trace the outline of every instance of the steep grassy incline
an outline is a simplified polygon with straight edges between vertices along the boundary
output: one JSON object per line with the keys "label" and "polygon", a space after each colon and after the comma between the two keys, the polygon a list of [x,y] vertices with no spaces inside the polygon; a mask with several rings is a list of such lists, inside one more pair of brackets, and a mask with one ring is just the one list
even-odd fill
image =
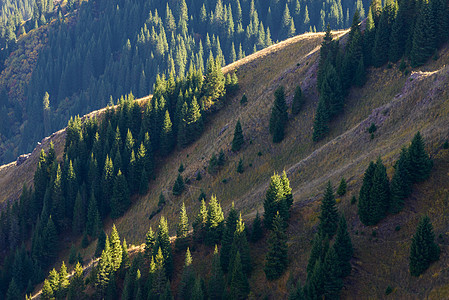
{"label": "steep grassy incline", "polygon": [[[449,220],[448,221],[449,151],[440,149],[443,142],[448,138],[449,118],[449,95],[447,89],[449,85],[449,50],[447,46],[440,51],[438,59],[404,76],[395,66],[369,70],[367,84],[362,88],[353,88],[347,98],[343,114],[331,123],[329,136],[319,143],[312,143],[312,124],[318,98],[316,90],[316,72],[322,34],[304,34],[268,48],[224,68],[225,72],[236,71],[239,78],[240,89],[237,95],[220,111],[213,116],[201,138],[194,144],[169,156],[157,171],[157,178],[150,183],[150,191],[146,196],[133,200],[133,205],[124,217],[115,221],[121,236],[134,244],[141,244],[150,224],[155,228],[162,214],[169,218],[170,230],[174,234],[180,205],[184,200],[191,223],[199,207],[198,196],[202,188],[207,195],[216,194],[226,213],[233,201],[246,220],[250,220],[257,210],[263,212],[263,199],[270,176],[276,171],[287,170],[295,199],[289,231],[289,252],[290,262],[288,272],[278,281],[267,283],[262,268],[266,250],[266,241],[261,241],[251,249],[255,265],[250,283],[257,299],[266,294],[275,299],[286,297],[288,290],[288,278],[299,279],[304,283],[306,276],[305,270],[317,219],[320,196],[327,181],[331,180],[335,187],[343,175],[348,181],[348,193],[338,200],[340,211],[345,213],[355,250],[352,274],[346,280],[342,296],[349,299],[385,298],[385,288],[390,284],[395,299],[445,298],[449,295],[448,274],[445,267],[449,262],[447,252]],[[419,129],[423,135],[434,160],[434,169],[429,180],[414,187],[413,193],[400,214],[388,217],[373,228],[363,226],[356,215],[357,207],[349,203],[352,195],[358,195],[364,171],[370,161],[381,155],[391,178],[395,161],[402,146],[407,145]],[[411,239],[419,217],[427,213],[431,218],[442,249],[441,259],[419,278],[411,278],[408,272],[408,255]],[[273,144],[268,133],[268,126],[274,90],[284,84],[288,103],[292,100],[296,84],[301,85],[306,101],[298,117],[290,118],[285,140],[279,144]],[[30,181],[39,153],[35,150],[31,158],[21,166],[0,166],[0,200],[19,193],[22,185],[5,190],[4,186],[21,178]],[[221,149],[225,151],[227,158],[226,165],[214,177],[205,171],[210,157]],[[185,166],[184,177],[190,179],[185,192],[177,198],[170,193],[181,163]],[[245,147],[237,154],[230,151],[234,127],[240,118],[245,138]],[[149,216],[156,208],[160,191],[166,196],[167,204],[162,211],[149,221]],[[203,261],[210,253],[210,249],[197,249],[192,253],[194,261]],[[59,132],[53,138],[58,153],[62,153],[64,132]],[[373,121],[377,126],[376,137],[372,140],[366,130]],[[240,157],[244,159],[245,171],[242,175],[235,171]],[[86,259],[93,253],[95,242],[82,253]],[[239,104],[243,92],[249,97],[246,106]],[[207,273],[207,263],[197,267],[201,273]],[[201,182],[194,179],[199,170],[203,174]],[[175,266],[180,267],[182,258],[175,256]],[[334,36],[342,35],[347,32],[338,32]],[[8,182],[2,179],[11,177]]]}

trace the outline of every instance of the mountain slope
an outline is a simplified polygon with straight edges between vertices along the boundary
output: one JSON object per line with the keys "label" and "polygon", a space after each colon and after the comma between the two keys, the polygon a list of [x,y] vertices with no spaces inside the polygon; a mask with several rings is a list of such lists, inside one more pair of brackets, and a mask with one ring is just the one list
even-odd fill
{"label": "mountain slope", "polygon": [[[150,191],[146,196],[134,200],[133,206],[116,224],[122,237],[135,244],[142,243],[150,222],[154,228],[162,214],[170,220],[172,234],[182,200],[186,203],[188,216],[192,220],[199,207],[197,199],[202,188],[208,196],[216,194],[226,212],[233,201],[248,221],[258,208],[261,213],[264,194],[270,177],[274,171],[287,170],[295,201],[289,231],[290,269],[280,280],[267,284],[262,269],[266,246],[264,240],[251,249],[256,264],[250,283],[256,297],[266,294],[274,298],[286,296],[288,277],[306,279],[305,269],[318,213],[318,203],[326,182],[330,179],[335,185],[343,175],[348,181],[348,194],[340,199],[339,210],[345,213],[355,250],[353,274],[346,280],[342,298],[357,299],[372,297],[382,299],[388,284],[394,289],[394,298],[445,298],[447,291],[447,275],[444,268],[448,261],[446,242],[447,221],[446,217],[449,150],[439,150],[440,145],[448,138],[449,118],[448,72],[449,50],[447,46],[440,51],[440,58],[405,76],[395,66],[369,70],[368,80],[363,88],[353,88],[346,100],[344,113],[331,123],[329,136],[320,143],[313,143],[311,138],[313,117],[317,103],[316,82],[317,61],[322,34],[305,34],[275,45],[224,68],[224,72],[236,70],[241,90],[224,108],[212,117],[200,139],[190,146],[169,156],[157,172],[157,178],[151,182]],[[414,187],[414,193],[406,202],[404,211],[397,215],[388,217],[375,227],[366,227],[360,224],[356,214],[356,206],[349,203],[351,196],[358,195],[363,173],[369,162],[381,156],[391,177],[393,164],[402,146],[407,145],[419,129],[423,135],[434,160],[434,169],[429,180]],[[420,278],[411,278],[408,272],[408,255],[410,239],[421,214],[428,214],[434,224],[436,235],[442,234],[441,243],[442,257]],[[268,131],[268,122],[274,97],[273,92],[280,84],[286,87],[287,100],[291,101],[296,84],[301,85],[307,101],[297,117],[290,118],[285,140],[279,144],[272,144]],[[3,188],[20,178],[30,181],[40,151],[35,150],[29,160],[20,166],[8,165],[0,168],[0,178],[11,181],[0,181],[1,199],[19,194],[21,185],[8,190]],[[216,176],[206,174],[205,169],[212,154],[221,149],[225,151],[228,162]],[[185,167],[183,177],[191,179],[186,192],[178,198],[170,194],[181,161]],[[246,144],[237,155],[229,151],[235,123],[241,119]],[[157,205],[158,196],[161,191],[165,193],[168,205],[149,222],[148,218]],[[64,134],[62,130],[52,137],[57,153],[61,154]],[[240,175],[234,170],[240,158],[245,159],[245,172]],[[366,130],[373,121],[379,127],[373,140]],[[248,98],[247,106],[241,106],[239,101],[244,92]],[[193,254],[194,260],[209,252],[203,250]],[[199,182],[194,179],[199,170],[204,178]],[[95,245],[91,245],[83,254],[91,254]],[[198,267],[206,272],[207,267]]]}

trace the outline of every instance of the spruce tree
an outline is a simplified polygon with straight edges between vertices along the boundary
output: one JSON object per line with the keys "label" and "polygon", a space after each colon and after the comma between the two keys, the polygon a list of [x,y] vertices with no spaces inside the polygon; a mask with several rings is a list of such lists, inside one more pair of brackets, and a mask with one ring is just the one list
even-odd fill
{"label": "spruce tree", "polygon": [[209,279],[208,286],[208,292],[210,299],[218,299],[222,298],[225,286],[224,277],[223,271],[222,271],[220,258],[221,252],[219,255],[217,246],[216,244],[212,260],[211,275]]}
{"label": "spruce tree", "polygon": [[262,224],[260,218],[259,213],[257,210],[256,216],[253,222],[252,227],[251,236],[251,240],[252,242],[256,242],[260,240],[263,236],[263,231]]}
{"label": "spruce tree", "polygon": [[99,235],[96,246],[95,255],[93,256],[98,257],[100,257],[101,254],[104,249],[105,249],[106,243],[107,238],[105,232],[102,230]]}
{"label": "spruce tree", "polygon": [[230,264],[229,262],[230,267],[227,269],[233,269],[231,268],[234,263],[235,256],[238,251],[241,257],[241,261],[243,272],[248,276],[250,275],[252,268],[250,251],[245,228],[245,225],[242,219],[241,214],[236,225],[236,229],[234,233],[234,236],[231,248]]}
{"label": "spruce tree", "polygon": [[69,280],[67,270],[67,268],[63,260],[58,276],[59,274],[58,290],[57,297],[60,298],[65,298],[66,294],[67,294],[67,290],[69,286]]}
{"label": "spruce tree", "polygon": [[409,267],[411,276],[418,276],[424,272],[428,268],[432,262],[439,260],[440,250],[438,245],[434,242],[434,236],[433,227],[428,216],[423,216],[420,220],[417,227],[415,235],[413,236],[410,250]]}
{"label": "spruce tree", "polygon": [[[53,290],[48,279],[45,279],[44,282],[42,289],[41,296],[43,300],[46,300],[55,299],[54,295]],[[20,299],[20,297],[18,297],[15,299]],[[14,280],[14,279],[15,278],[11,279]],[[17,289],[17,286],[16,287]]]}
{"label": "spruce tree", "polygon": [[[167,220],[163,217],[161,217],[159,225],[156,239],[155,248],[156,249],[160,248],[162,252],[163,256],[163,263],[167,278],[171,277],[173,270],[173,262],[172,249],[171,247]],[[157,252],[153,254],[157,256]]]}
{"label": "spruce tree", "polygon": [[300,111],[303,105],[304,101],[304,99],[300,85],[297,85],[295,91],[291,110],[293,115],[297,115]]}
{"label": "spruce tree", "polygon": [[243,160],[244,159],[240,158],[238,163],[237,166],[236,171],[240,174],[242,174],[244,171],[244,167]]}
{"label": "spruce tree", "polygon": [[327,124],[329,117],[328,110],[327,112],[325,101],[320,97],[315,115],[313,129],[313,141],[317,142],[323,138],[329,130],[329,128]]}
{"label": "spruce tree", "polygon": [[436,49],[436,42],[437,38],[435,34],[435,23],[434,16],[432,13],[431,5],[430,1],[426,0],[422,2],[414,28],[411,52],[410,53],[410,58],[412,67],[420,66],[424,64],[430,56],[432,56]]}
{"label": "spruce tree", "polygon": [[178,298],[187,300],[191,299],[192,294],[192,290],[195,283],[195,275],[192,264],[192,259],[191,254],[189,249],[188,247],[186,253],[185,258],[184,267],[181,279],[178,290]]}
{"label": "spruce tree", "polygon": [[75,267],[74,272],[71,279],[68,294],[68,299],[71,300],[84,297],[84,292],[85,286],[84,282],[83,269],[80,263],[78,262]]}
{"label": "spruce tree", "polygon": [[158,297],[162,295],[166,289],[166,285],[168,281],[164,267],[164,259],[161,248],[159,247],[154,258],[154,262],[155,268],[153,277],[152,284],[151,294]]}
{"label": "spruce tree", "polygon": [[228,272],[228,268],[231,254],[232,245],[237,224],[238,218],[237,211],[235,210],[234,203],[232,203],[231,209],[226,219],[226,223],[221,244],[222,245],[220,253],[220,257],[221,267],[224,272]]}
{"label": "spruce tree", "polygon": [[346,218],[342,215],[339,222],[336,236],[335,241],[333,247],[337,256],[338,262],[338,266],[337,270],[339,271],[339,277],[343,278],[351,274],[351,266],[350,261],[353,255],[353,248],[351,239],[347,230]]}
{"label": "spruce tree", "polygon": [[111,261],[111,265],[112,271],[116,271],[120,268],[122,261],[122,250],[123,250],[119,235],[115,225],[114,223],[112,229],[109,239],[110,251]]}
{"label": "spruce tree", "polygon": [[188,219],[187,213],[186,211],[185,204],[183,201],[180,213],[178,227],[177,229],[176,246],[178,250],[185,249],[188,243],[189,224]]}
{"label": "spruce tree", "polygon": [[332,187],[330,180],[327,185],[326,189],[321,205],[321,212],[319,218],[320,219],[319,230],[323,236],[327,236],[331,239],[337,231],[338,223],[338,217],[339,219],[338,213]]}
{"label": "spruce tree", "polygon": [[237,251],[232,268],[230,284],[230,296],[234,299],[246,299],[247,295],[248,295],[250,290],[249,285],[247,278],[242,269],[241,258],[240,253]]}
{"label": "spruce tree", "polygon": [[269,250],[266,257],[266,262],[264,267],[264,271],[268,280],[273,280],[278,278],[284,273],[286,269],[288,264],[288,260],[287,235],[285,231],[282,219],[277,213],[273,221],[273,228],[268,241],[269,245]]}
{"label": "spruce tree", "polygon": [[287,174],[285,170],[284,170],[281,176],[281,182],[283,186],[283,199],[289,210],[293,203],[293,199],[292,190],[290,186],[290,182],[287,176]]}
{"label": "spruce tree", "polygon": [[364,174],[362,186],[359,193],[358,208],[358,212],[359,218],[362,223],[366,225],[370,224],[371,220],[370,214],[371,212],[371,198],[370,194],[373,182],[373,177],[376,167],[374,163],[370,161],[370,163]]}
{"label": "spruce tree", "polygon": [[236,152],[240,150],[244,143],[244,139],[241,125],[240,120],[238,120],[235,127],[234,133],[234,137],[232,143],[232,151]]}
{"label": "spruce tree", "polygon": [[21,293],[18,287],[14,278],[13,277],[11,281],[10,281],[8,289],[6,295],[6,299],[9,300],[20,300],[21,298]]}
{"label": "spruce tree", "polygon": [[276,89],[275,94],[275,100],[272,109],[270,120],[269,129],[270,133],[273,137],[273,143],[279,143],[284,139],[285,129],[288,120],[287,105],[285,99],[284,87],[282,85]]}
{"label": "spruce tree", "polygon": [[154,246],[156,242],[156,238],[155,234],[150,225],[150,227],[147,233],[146,232],[145,245],[145,255],[150,262],[151,260],[151,259],[155,250],[154,251]]}
{"label": "spruce tree", "polygon": [[81,196],[80,192],[78,192],[75,203],[74,208],[72,226],[72,232],[76,235],[80,234],[85,226],[85,213],[84,202]]}
{"label": "spruce tree", "polygon": [[202,279],[198,276],[197,276],[194,282],[192,291],[191,300],[205,300],[203,288],[203,283]]}
{"label": "spruce tree", "polygon": [[412,182],[420,182],[425,180],[429,177],[432,166],[432,162],[429,157],[425,150],[425,146],[424,141],[419,131],[414,137],[410,146],[408,150],[409,154],[410,164],[409,169]]}
{"label": "spruce tree", "polygon": [[390,205],[390,193],[389,180],[387,175],[385,166],[384,166],[380,157],[379,157],[376,163],[376,168],[373,175],[373,180],[372,187],[370,191],[370,200],[371,206],[370,217],[371,221],[370,225],[375,225],[385,216],[389,209]]}
{"label": "spruce tree", "polygon": [[201,201],[200,209],[192,225],[194,238],[197,242],[203,242],[205,237],[206,230],[207,214],[207,209],[204,198]]}
{"label": "spruce tree", "polygon": [[209,245],[213,245],[218,244],[221,240],[223,231],[224,223],[224,218],[220,203],[218,201],[215,195],[212,195],[207,209],[206,232],[206,243]]}
{"label": "spruce tree", "polygon": [[161,149],[160,153],[165,156],[169,154],[173,148],[174,144],[174,140],[173,133],[172,124],[168,110],[166,110],[164,120],[162,125],[160,142],[161,148]]}
{"label": "spruce tree", "polygon": [[126,179],[120,170],[119,170],[115,179],[114,184],[113,192],[111,200],[111,218],[115,219],[123,215],[128,208],[130,204],[130,196],[128,186]]}
{"label": "spruce tree", "polygon": [[342,196],[346,194],[346,192],[347,186],[346,181],[344,177],[343,176],[340,182],[339,186],[337,190],[337,194],[340,196]]}
{"label": "spruce tree", "polygon": [[324,279],[324,283],[323,298],[326,299],[339,299],[340,293],[343,286],[343,283],[340,277],[339,266],[339,262],[338,257],[333,246],[327,252],[322,265],[322,270]]}
{"label": "spruce tree", "polygon": [[185,188],[184,181],[184,180],[181,174],[178,174],[178,176],[174,184],[173,189],[173,195],[177,196],[180,195],[181,195]]}
{"label": "spruce tree", "polygon": [[88,234],[93,237],[97,237],[99,233],[102,226],[102,225],[95,196],[93,192],[92,193],[89,202],[87,214],[86,228],[87,234]]}
{"label": "spruce tree", "polygon": [[404,203],[404,199],[410,195],[411,191],[411,180],[409,170],[410,166],[410,162],[409,158],[408,149],[403,148],[399,159],[395,165],[395,172],[391,181],[390,187],[391,199],[390,212],[394,214],[398,213],[402,210]]}
{"label": "spruce tree", "polygon": [[284,221],[284,222],[288,222],[288,206],[285,195],[284,190],[284,185],[279,175],[275,173],[271,178],[269,186],[265,196],[264,205],[264,225],[267,229],[271,229],[273,220],[278,211],[280,214]]}

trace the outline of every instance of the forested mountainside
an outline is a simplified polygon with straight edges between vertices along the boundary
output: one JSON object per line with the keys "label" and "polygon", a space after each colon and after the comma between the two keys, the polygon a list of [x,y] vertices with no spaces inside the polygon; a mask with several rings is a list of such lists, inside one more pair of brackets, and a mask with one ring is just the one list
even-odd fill
{"label": "forested mountainside", "polygon": [[[355,12],[350,30],[332,33],[329,25],[325,34],[307,34],[292,38],[242,59],[222,69],[224,56],[211,54],[204,68],[190,65],[186,75],[157,77],[152,96],[136,102],[132,94],[120,97],[117,105],[85,118],[73,117],[64,131],[52,135],[29,159],[38,166],[22,168],[13,164],[0,168],[2,178],[34,178],[32,186],[24,184],[20,199],[10,199],[0,217],[0,244],[3,255],[0,282],[0,292],[8,299],[18,299],[25,293],[39,292],[41,298],[171,299],[175,296],[184,299],[211,299],[282,298],[298,299],[387,297],[410,298],[447,298],[447,276],[444,270],[447,260],[447,169],[449,158],[447,94],[449,49],[447,43],[448,2],[435,0],[411,6],[404,2],[371,3],[365,28],[361,30],[359,14]],[[405,23],[404,13],[417,15],[416,22]],[[44,103],[49,121],[50,97],[46,94]]]}
{"label": "forested mountainside", "polygon": [[[0,126],[1,143],[0,162],[12,161],[18,154],[31,151],[37,142],[47,135],[63,127],[70,117],[103,107],[114,99],[131,92],[139,98],[150,93],[158,75],[167,77],[185,75],[191,66],[204,69],[209,56],[221,56],[222,65],[230,63],[276,42],[300,33],[325,29],[325,24],[330,23],[333,29],[348,27],[354,11],[358,9],[364,17],[368,1],[325,1],[309,3],[305,1],[212,0],[204,1],[97,1],[69,1],[67,6],[59,6],[50,1],[35,1],[39,11],[21,30],[17,23],[8,27],[11,34],[5,39],[12,44],[21,33],[31,31],[32,38],[19,40],[19,43],[45,44],[39,51],[39,58],[36,64],[18,71],[3,73],[3,77],[23,71],[32,76],[22,76],[17,80],[1,86],[0,109],[5,118]],[[41,40],[33,35],[34,27],[46,27],[48,40]],[[18,69],[21,64],[11,58],[6,61],[6,66],[15,63]],[[44,107],[44,96],[49,105]],[[74,9],[75,13],[65,14]]]}

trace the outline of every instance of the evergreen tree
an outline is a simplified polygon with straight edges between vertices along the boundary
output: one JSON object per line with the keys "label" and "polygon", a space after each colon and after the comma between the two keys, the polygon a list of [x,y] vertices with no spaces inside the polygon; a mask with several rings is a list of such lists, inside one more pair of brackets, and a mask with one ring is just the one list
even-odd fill
{"label": "evergreen tree", "polygon": [[97,266],[95,285],[97,293],[100,297],[104,296],[107,288],[109,284],[111,273],[113,274],[112,269],[112,264],[109,246],[109,242],[107,238],[106,239],[105,248],[102,252]]}
{"label": "evergreen tree", "polygon": [[207,209],[206,232],[206,243],[209,245],[213,245],[218,244],[221,240],[223,231],[224,223],[224,218],[220,203],[218,201],[215,195],[212,195]]}
{"label": "evergreen tree", "polygon": [[111,264],[112,271],[116,271],[120,268],[122,261],[122,250],[123,250],[119,235],[115,225],[114,223],[112,229],[109,239],[110,250]]}
{"label": "evergreen tree", "polygon": [[250,251],[245,228],[245,225],[242,219],[241,214],[237,222],[231,249],[230,264],[229,262],[230,267],[227,269],[232,269],[236,253],[239,252],[241,257],[241,261],[243,272],[248,276],[250,275],[252,267]]}
{"label": "evergreen tree", "polygon": [[184,299],[188,300],[191,299],[192,294],[192,290],[195,283],[195,276],[192,264],[192,259],[189,248],[187,248],[185,259],[184,267],[182,275],[180,284],[178,290],[178,295],[180,299]]}
{"label": "evergreen tree", "polygon": [[247,296],[250,290],[249,285],[247,278],[242,269],[240,253],[237,251],[234,261],[232,269],[230,285],[230,296],[234,299],[246,299]]}
{"label": "evergreen tree", "polygon": [[16,283],[14,278],[13,277],[11,281],[10,281],[8,289],[6,295],[6,299],[9,300],[20,300],[21,298],[21,293]]}
{"label": "evergreen tree", "polygon": [[219,299],[223,297],[224,288],[225,288],[224,278],[223,271],[222,271],[220,258],[221,252],[219,256],[217,245],[215,245],[214,255],[213,255],[211,271],[211,277],[209,278],[208,287],[208,294],[211,300],[212,299]]}
{"label": "evergreen tree", "polygon": [[181,195],[185,188],[184,184],[184,180],[181,174],[178,174],[178,176],[174,184],[173,189],[173,195],[177,196],[180,195]]}
{"label": "evergreen tree", "polygon": [[105,232],[102,230],[99,235],[96,246],[95,255],[93,256],[97,257],[101,257],[100,256],[102,252],[105,248],[107,239]]}
{"label": "evergreen tree", "polygon": [[339,186],[337,190],[337,194],[340,196],[342,196],[346,194],[346,192],[347,186],[346,181],[344,177],[343,176],[340,182]]}
{"label": "evergreen tree", "polygon": [[[155,248],[156,249],[160,248],[162,252],[163,256],[163,263],[167,278],[170,278],[173,271],[173,261],[172,250],[170,242],[170,238],[169,234],[167,220],[163,217],[161,217],[159,225],[156,239]],[[153,254],[157,256],[157,252]],[[157,264],[157,258],[156,261]]]}
{"label": "evergreen tree", "polygon": [[184,202],[183,202],[180,213],[178,226],[177,231],[176,246],[178,250],[183,249],[187,246],[188,242],[189,225],[188,218]]}
{"label": "evergreen tree", "polygon": [[271,178],[269,186],[265,196],[264,205],[264,225],[267,229],[271,229],[273,220],[278,211],[281,216],[286,223],[288,219],[288,205],[286,201],[286,197],[284,195],[284,185],[279,175],[275,173]]}
{"label": "evergreen tree", "polygon": [[203,287],[202,283],[203,283],[201,278],[199,277],[197,277],[194,282],[193,288],[192,291],[192,295],[190,299],[195,300],[202,300],[206,299],[204,297]]}
{"label": "evergreen tree", "polygon": [[69,286],[69,281],[68,277],[67,268],[64,262],[65,261],[63,261],[60,269],[58,279],[59,277],[58,288],[57,297],[60,298],[65,298],[66,294],[67,294],[67,290]]}
{"label": "evergreen tree", "polygon": [[268,280],[273,280],[278,278],[284,273],[286,269],[288,264],[288,260],[287,235],[284,228],[282,218],[277,213],[273,221],[273,228],[269,238],[269,250],[266,257],[266,261],[264,269],[266,276]]}
{"label": "evergreen tree", "polygon": [[232,151],[236,152],[240,150],[244,143],[244,139],[241,125],[240,120],[238,120],[235,127],[233,140],[232,143]]}
{"label": "evergreen tree", "polygon": [[417,227],[415,235],[413,236],[410,250],[409,267],[411,276],[418,276],[424,272],[430,265],[433,262],[438,260],[440,255],[440,250],[439,246],[435,243],[434,238],[433,227],[428,216],[423,216],[420,220]]}
{"label": "evergreen tree", "polygon": [[155,269],[154,274],[154,278],[153,278],[151,294],[158,297],[162,295],[166,289],[166,285],[168,281],[164,267],[164,259],[161,248],[159,247],[154,258]]}
{"label": "evergreen tree", "polygon": [[252,225],[251,240],[252,242],[256,242],[260,240],[263,236],[263,230],[259,214],[259,213],[257,210],[256,216],[254,220]]}
{"label": "evergreen tree", "polygon": [[125,211],[126,211],[130,204],[130,198],[127,180],[119,169],[114,184],[113,192],[111,200],[111,218],[115,219],[123,215]]}
{"label": "evergreen tree", "polygon": [[234,234],[236,230],[238,218],[237,211],[235,210],[234,203],[232,203],[231,209],[226,219],[226,225],[224,230],[223,237],[221,243],[222,245],[220,253],[220,259],[221,267],[224,272],[228,272],[228,268],[230,260],[231,254],[232,245],[234,238]]}
{"label": "evergreen tree", "polygon": [[293,201],[292,190],[290,186],[290,183],[285,170],[284,170],[281,176],[281,182],[283,186],[283,201],[285,201],[286,206],[287,204],[287,206],[289,210],[293,203]]}
{"label": "evergreen tree", "polygon": [[75,267],[73,275],[71,279],[68,294],[68,299],[71,299],[70,300],[84,297],[84,291],[85,287],[83,273],[83,269],[80,263],[78,262]]}
{"label": "evergreen tree", "polygon": [[331,183],[330,184],[330,180],[327,185],[326,189],[321,205],[321,212],[319,218],[320,219],[319,230],[323,236],[327,236],[331,239],[337,231],[338,221],[338,217],[339,219],[338,213]]}
{"label": "evergreen tree", "polygon": [[88,234],[93,237],[99,236],[98,235],[102,226],[101,220],[97,205],[96,199],[94,193],[92,193],[89,202],[87,215],[86,228],[87,234]]}
{"label": "evergreen tree", "polygon": [[270,120],[269,128],[270,133],[273,137],[273,142],[278,143],[282,141],[284,137],[284,133],[288,118],[287,107],[285,99],[284,87],[281,86],[276,89],[275,94],[275,101],[273,105]]}
{"label": "evergreen tree", "polygon": [[85,213],[84,202],[82,198],[81,199],[81,194],[78,192],[75,203],[73,215],[72,228],[72,232],[76,235],[80,234],[85,226]]}
{"label": "evergreen tree", "polygon": [[241,174],[242,172],[243,174],[244,170],[243,160],[244,159],[240,158],[237,166],[236,171]]}
{"label": "evergreen tree", "polygon": [[391,195],[391,199],[390,212],[394,214],[398,213],[402,210],[404,203],[404,199],[410,195],[411,191],[411,177],[409,172],[410,164],[409,154],[407,148],[403,148],[399,159],[395,165],[395,172],[391,181],[390,189]]}
{"label": "evergreen tree", "polygon": [[339,277],[343,278],[351,274],[351,266],[350,261],[353,255],[353,248],[352,244],[351,239],[347,230],[347,226],[345,217],[341,215],[340,219],[335,240],[333,247],[337,256],[338,262],[338,266],[337,270],[340,272]]}
{"label": "evergreen tree", "polygon": [[163,155],[167,155],[172,151],[174,144],[174,138],[173,133],[172,124],[168,110],[166,110],[161,132],[160,144],[161,146],[161,154]]}
{"label": "evergreen tree", "polygon": [[373,175],[373,180],[372,187],[370,191],[370,201],[371,205],[370,218],[371,222],[370,225],[374,225],[378,223],[385,215],[388,211],[390,206],[390,193],[389,180],[387,175],[385,166],[384,166],[380,157],[379,157],[376,163],[376,168]]}
{"label": "evergreen tree", "polygon": [[204,240],[206,231],[207,214],[207,209],[204,198],[203,200],[202,198],[200,209],[192,225],[193,229],[194,239],[199,242],[201,242]]}
{"label": "evergreen tree", "polygon": [[145,255],[149,260],[150,262],[153,255],[153,254],[155,251],[154,246],[156,242],[156,238],[155,234],[150,225],[150,227],[147,233],[146,232],[145,245]]}
{"label": "evergreen tree", "polygon": [[410,175],[412,182],[420,182],[425,180],[429,177],[432,166],[432,162],[425,150],[425,146],[424,141],[419,131],[414,137],[410,146],[408,150],[409,154],[410,164],[409,169]]}
{"label": "evergreen tree", "polygon": [[[43,300],[46,300],[55,299],[52,288],[51,287],[50,283],[48,279],[45,279],[44,282],[42,289],[41,296]],[[20,297],[18,297],[15,299],[20,299]],[[14,281],[14,278],[13,279]]]}
{"label": "evergreen tree", "polygon": [[326,109],[326,105],[323,99],[321,98],[320,98],[317,109],[315,115],[313,129],[313,141],[317,142],[318,141],[322,139],[328,131],[329,129],[327,123],[329,118],[328,113]]}
{"label": "evergreen tree", "polygon": [[324,282],[323,299],[339,299],[340,293],[343,286],[343,283],[340,277],[338,256],[332,246],[327,252],[322,265],[322,270],[324,279],[323,284]]}
{"label": "evergreen tree", "polygon": [[304,99],[300,85],[296,85],[298,86],[296,87],[291,110],[293,115],[297,115],[300,111],[304,103]]}
{"label": "evergreen tree", "polygon": [[430,1],[427,0],[422,2],[416,22],[414,28],[411,52],[410,53],[410,58],[412,67],[420,66],[424,64],[430,56],[432,56],[436,49],[435,21],[432,13]]}

